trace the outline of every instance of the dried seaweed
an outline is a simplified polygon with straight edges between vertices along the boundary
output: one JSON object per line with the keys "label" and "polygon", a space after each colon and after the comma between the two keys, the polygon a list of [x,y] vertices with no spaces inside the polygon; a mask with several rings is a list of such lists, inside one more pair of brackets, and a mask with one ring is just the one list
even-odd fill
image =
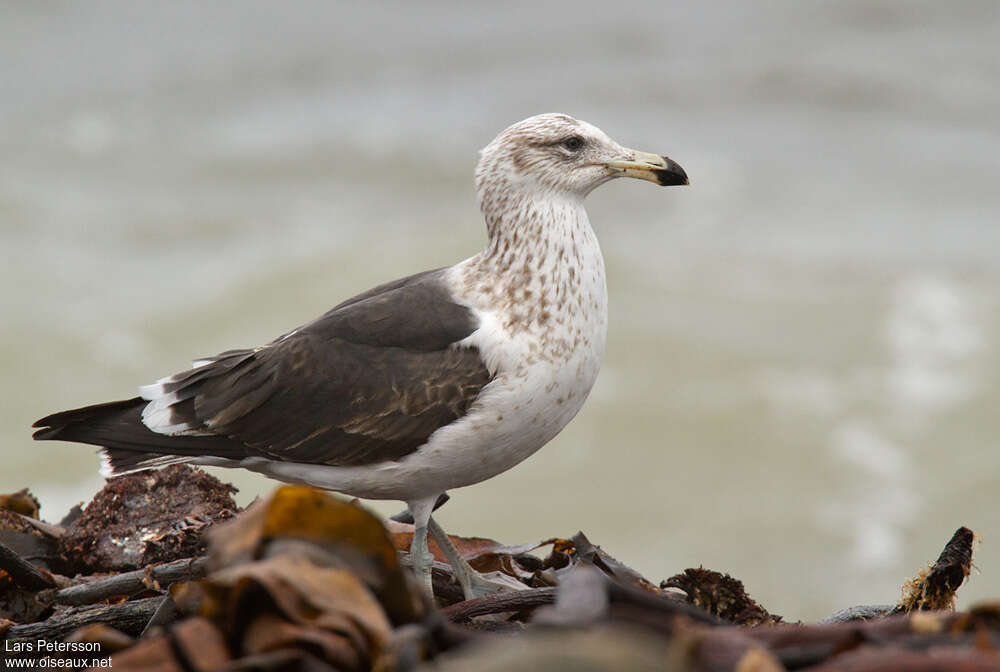
{"label": "dried seaweed", "polygon": [[[438,560],[433,570],[436,605],[416,584],[406,569],[412,525],[381,521],[359,505],[307,487],[285,486],[236,517],[230,488],[194,470],[168,471],[114,480],[65,529],[33,519],[27,491],[6,498],[28,514],[0,509],[0,529],[21,546],[0,546],[0,634],[7,652],[37,638],[94,643],[115,670],[227,670],[408,671],[432,661],[442,670],[668,669],[689,670],[771,670],[996,669],[1000,666],[1000,603],[978,605],[964,613],[926,610],[950,607],[971,566],[974,534],[961,527],[929,570],[913,581],[895,617],[890,607],[854,607],[830,617],[837,623],[788,625],[750,598],[739,579],[703,568],[688,569],[656,585],[580,534],[510,547],[490,539],[452,537],[457,549],[479,570],[505,573],[526,587],[464,602],[448,565]],[[108,536],[125,549],[116,555],[100,544]],[[111,574],[87,576],[98,568]]]}
{"label": "dried seaweed", "polygon": [[60,538],[60,550],[67,563],[83,573],[135,570],[151,564],[186,558],[204,551],[202,532],[216,521],[228,519],[238,510],[232,496],[236,489],[201,471],[184,465],[174,465],[161,470],[128,475],[111,479]]}
{"label": "dried seaweed", "polygon": [[725,620],[738,625],[752,626],[765,624],[770,625],[781,622],[781,616],[770,614],[746,593],[742,582],[728,575],[702,568],[690,568],[660,583],[661,588],[674,588],[683,591],[687,596],[687,601]]}

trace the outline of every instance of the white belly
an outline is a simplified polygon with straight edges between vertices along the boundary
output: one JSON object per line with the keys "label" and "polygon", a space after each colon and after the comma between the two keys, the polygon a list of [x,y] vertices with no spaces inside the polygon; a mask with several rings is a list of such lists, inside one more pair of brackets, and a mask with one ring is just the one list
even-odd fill
{"label": "white belly", "polygon": [[412,487],[419,480],[428,491],[428,495],[486,480],[513,467],[534,453],[558,434],[580,410],[596,379],[602,359],[604,346],[603,333],[600,342],[578,350],[570,357],[555,363],[540,360],[533,365],[501,372],[482,392],[479,398],[464,418],[436,432],[424,447],[401,460],[393,470]]}
{"label": "white belly", "polygon": [[337,467],[281,462],[252,457],[239,465],[282,480],[305,483],[367,499],[397,499],[406,501],[433,496],[445,491],[481,482],[510,469],[534,453],[559,433],[580,410],[596,379],[604,351],[604,329],[598,337],[557,364],[539,359],[533,365],[502,370],[482,391],[478,399],[463,418],[435,432],[424,446],[399,460],[360,467]]}

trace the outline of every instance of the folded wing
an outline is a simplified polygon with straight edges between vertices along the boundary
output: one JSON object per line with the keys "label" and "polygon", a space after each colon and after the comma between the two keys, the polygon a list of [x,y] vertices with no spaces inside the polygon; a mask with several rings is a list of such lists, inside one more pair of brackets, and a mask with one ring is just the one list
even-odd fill
{"label": "folded wing", "polygon": [[316,320],[256,349],[229,351],[200,362],[198,366],[142,388],[143,397],[54,414],[39,421],[35,438],[76,441],[104,446],[115,473],[198,457],[233,459],[256,456],[278,460],[344,466],[399,459],[422,446],[433,432],[463,416],[492,377],[475,349],[455,345],[479,327],[471,311],[452,300],[441,269],[383,285],[343,303]]}

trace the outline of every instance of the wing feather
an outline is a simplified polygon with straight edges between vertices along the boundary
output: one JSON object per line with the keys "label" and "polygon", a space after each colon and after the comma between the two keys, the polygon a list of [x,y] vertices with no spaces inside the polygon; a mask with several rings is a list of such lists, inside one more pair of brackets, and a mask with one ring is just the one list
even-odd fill
{"label": "wing feather", "polygon": [[[50,416],[39,423],[50,428],[37,433],[35,438],[60,438],[108,446],[111,464],[141,468],[173,455],[225,457],[265,456],[279,460],[346,466],[398,459],[422,446],[437,429],[463,416],[492,377],[476,349],[455,346],[479,326],[469,309],[452,300],[441,268],[388,283],[350,299],[324,315],[260,348],[227,351],[198,362],[198,366],[142,388],[142,399],[129,400],[128,405],[95,406]],[[70,431],[59,422],[73,423]]]}

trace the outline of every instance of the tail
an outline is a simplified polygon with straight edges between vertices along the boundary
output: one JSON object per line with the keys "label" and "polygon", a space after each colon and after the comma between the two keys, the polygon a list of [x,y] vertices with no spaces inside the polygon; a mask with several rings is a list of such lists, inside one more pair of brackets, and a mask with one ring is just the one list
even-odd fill
{"label": "tail", "polygon": [[248,454],[244,445],[225,436],[211,435],[188,436],[160,434],[149,429],[142,421],[142,410],[149,402],[140,397],[99,404],[53,414],[36,421],[32,426],[40,428],[32,435],[35,440],[61,440],[102,446],[104,463],[101,469],[102,476],[109,477],[175,463],[195,460],[200,457],[219,457],[227,459],[241,459]]}

